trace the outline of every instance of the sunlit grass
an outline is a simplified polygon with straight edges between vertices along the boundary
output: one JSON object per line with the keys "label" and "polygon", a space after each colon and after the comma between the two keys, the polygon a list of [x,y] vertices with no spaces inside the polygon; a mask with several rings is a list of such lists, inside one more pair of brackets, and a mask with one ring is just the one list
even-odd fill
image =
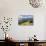
{"label": "sunlit grass", "polygon": [[31,21],[27,21],[22,23],[19,25],[23,25],[23,26],[27,25],[31,25],[33,24],[29,22]]}

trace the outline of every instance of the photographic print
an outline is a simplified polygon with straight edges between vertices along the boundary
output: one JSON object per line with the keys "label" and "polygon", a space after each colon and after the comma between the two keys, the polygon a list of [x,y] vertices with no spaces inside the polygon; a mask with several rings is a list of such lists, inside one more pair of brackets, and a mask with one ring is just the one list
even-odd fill
{"label": "photographic print", "polygon": [[30,25],[28,26],[33,25],[33,16],[31,15],[20,15],[18,19],[18,24],[24,26]]}

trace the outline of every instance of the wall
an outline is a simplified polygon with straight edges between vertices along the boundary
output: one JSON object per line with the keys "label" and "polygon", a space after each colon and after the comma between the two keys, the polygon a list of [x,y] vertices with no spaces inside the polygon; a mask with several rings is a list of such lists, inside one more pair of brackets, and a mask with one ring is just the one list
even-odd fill
{"label": "wall", "polygon": [[[44,37],[45,30],[44,26],[45,28],[45,20],[44,22],[45,18],[46,13],[45,15],[46,9],[45,7],[44,9],[45,6],[43,4],[43,7],[37,8],[32,8],[30,5],[28,0],[0,0],[0,16],[3,17],[4,16],[9,17],[13,17],[13,20],[12,25],[10,31],[7,32],[11,35],[9,36],[14,38],[13,39],[19,40],[17,39],[22,40],[26,40],[30,38],[28,37],[32,37],[35,33],[36,34],[38,39],[41,40],[45,40],[45,35]],[[17,24],[18,20],[18,16],[21,15],[22,15],[25,14],[33,15],[34,19],[34,25],[32,26],[22,27],[24,26],[18,26],[18,22]],[[0,35],[2,35],[1,33],[3,32],[1,30]],[[0,37],[1,40],[2,38],[5,39],[1,36]]]}

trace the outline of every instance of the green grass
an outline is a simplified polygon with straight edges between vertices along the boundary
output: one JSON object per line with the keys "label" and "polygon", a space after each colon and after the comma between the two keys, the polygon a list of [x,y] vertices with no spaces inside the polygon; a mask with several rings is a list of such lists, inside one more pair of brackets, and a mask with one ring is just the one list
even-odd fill
{"label": "green grass", "polygon": [[31,25],[33,24],[29,22],[31,21],[27,21],[22,23],[19,25],[23,25],[23,26],[27,25]]}

